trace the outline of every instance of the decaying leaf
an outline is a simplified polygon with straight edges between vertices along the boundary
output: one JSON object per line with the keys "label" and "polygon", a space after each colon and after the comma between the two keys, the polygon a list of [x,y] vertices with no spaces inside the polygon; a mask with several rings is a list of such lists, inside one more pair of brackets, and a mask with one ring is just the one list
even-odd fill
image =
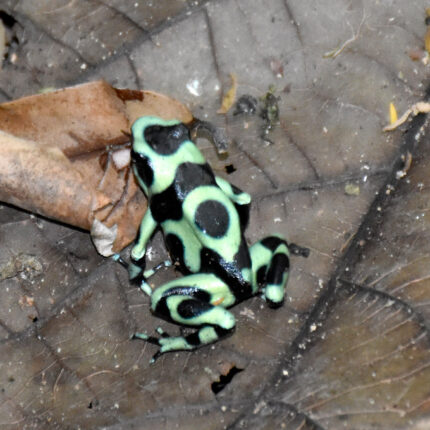
{"label": "decaying leaf", "polygon": [[392,103],[390,103],[389,108],[390,120],[390,124],[393,124],[397,122],[398,118],[397,110],[396,109],[394,104]]}
{"label": "decaying leaf", "polygon": [[360,193],[360,189],[359,185],[352,183],[346,183],[344,189],[346,194],[349,195],[354,196],[358,196]]}
{"label": "decaying leaf", "polygon": [[[115,89],[102,80],[45,94],[27,97],[0,105],[0,200],[65,223],[96,232],[94,241],[100,253],[106,256],[118,251],[131,242],[135,236],[138,226],[146,207],[145,199],[124,161],[127,157],[130,125],[140,116],[151,114],[169,119],[177,118],[186,123],[193,121],[191,113],[180,103],[165,96],[153,92]],[[108,240],[106,235],[99,241],[101,226],[111,233]]]}
{"label": "decaying leaf", "polygon": [[220,109],[216,112],[219,114],[224,114],[228,112],[233,105],[236,99],[237,81],[235,74],[231,73],[230,75],[232,84],[230,88],[224,96],[222,102]]}
{"label": "decaying leaf", "polygon": [[411,60],[414,61],[423,61],[424,65],[428,63],[428,59],[429,53],[426,51],[420,48],[416,48],[408,51],[408,55]]}

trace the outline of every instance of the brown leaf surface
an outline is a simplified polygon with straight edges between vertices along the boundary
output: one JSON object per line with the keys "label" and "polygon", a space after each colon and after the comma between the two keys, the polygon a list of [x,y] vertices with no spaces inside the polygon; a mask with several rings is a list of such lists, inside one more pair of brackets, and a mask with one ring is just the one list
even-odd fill
{"label": "brown leaf surface", "polygon": [[[87,233],[5,206],[0,209],[0,422],[6,430],[83,428],[130,429],[300,429],[421,430],[429,428],[429,316],[428,159],[428,123],[418,116],[391,133],[381,132],[389,120],[388,106],[392,101],[400,114],[425,98],[430,69],[424,60],[413,62],[407,53],[424,50],[426,1],[380,3],[322,0],[311,4],[298,0],[255,0],[127,2],[119,0],[52,0],[40,2],[4,0],[1,5],[16,18],[17,46],[11,46],[0,73],[0,99],[5,100],[36,92],[42,87],[59,87],[104,78],[115,87],[148,88],[183,101],[198,117],[224,127],[233,140],[227,161],[217,159],[211,145],[198,142],[215,172],[251,194],[253,202],[246,236],[250,244],[276,232],[312,250],[308,260],[293,256],[285,306],[274,311],[256,297],[231,309],[238,323],[235,334],[201,351],[164,355],[153,365],[148,364],[157,347],[129,339],[135,331],[153,333],[159,325],[169,333],[178,334],[180,329],[150,314],[149,299],[131,284],[123,268],[97,255]],[[229,72],[238,74],[237,98],[250,95],[260,102],[256,114],[234,115],[234,107],[225,115],[215,114],[230,83]],[[279,125],[275,125],[264,141],[262,137],[261,99],[272,85],[279,108]],[[164,243],[157,234],[148,247],[148,268],[167,259]],[[156,287],[179,276],[173,269],[161,270],[149,281]],[[243,369],[216,395],[211,385],[230,373],[232,368]],[[112,160],[106,152],[101,158],[103,166]]]}
{"label": "brown leaf surface", "polygon": [[127,134],[133,121],[141,115],[155,114],[167,118],[179,118],[186,122],[193,120],[191,114],[184,106],[168,97],[152,92],[115,89],[103,81],[99,81],[40,95],[27,97],[0,105],[0,153],[1,157],[0,200],[65,223],[88,230],[93,229],[95,220],[98,226],[102,225],[107,229],[113,229],[113,237],[102,253],[106,255],[121,249],[133,240],[146,206],[145,199],[129,169],[128,163],[118,168],[114,158],[122,150],[127,158],[129,149],[123,147],[129,140]]}

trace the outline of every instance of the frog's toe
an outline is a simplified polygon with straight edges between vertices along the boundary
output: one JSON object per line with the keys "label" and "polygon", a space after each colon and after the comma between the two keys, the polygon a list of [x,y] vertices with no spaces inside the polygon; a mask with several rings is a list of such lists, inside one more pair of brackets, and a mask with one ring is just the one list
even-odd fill
{"label": "frog's toe", "polygon": [[156,363],[154,362],[164,353],[160,350],[158,350],[153,356],[150,361],[150,364]]}
{"label": "frog's toe", "polygon": [[145,333],[135,333],[134,335],[133,333],[132,339],[140,339],[153,344],[160,346],[160,343],[158,338],[153,336],[150,336]]}
{"label": "frog's toe", "polygon": [[162,344],[160,341],[169,337],[169,335],[160,328],[156,329],[160,334],[161,338],[158,338],[154,336],[147,335],[146,333],[134,333],[131,339],[139,339],[155,345],[160,346],[160,348],[153,356],[150,361],[150,364],[152,364],[166,351],[163,351]]}
{"label": "frog's toe", "polygon": [[157,330],[157,332],[160,336],[161,337],[163,338],[170,337],[170,335],[160,327],[157,327],[156,332]]}

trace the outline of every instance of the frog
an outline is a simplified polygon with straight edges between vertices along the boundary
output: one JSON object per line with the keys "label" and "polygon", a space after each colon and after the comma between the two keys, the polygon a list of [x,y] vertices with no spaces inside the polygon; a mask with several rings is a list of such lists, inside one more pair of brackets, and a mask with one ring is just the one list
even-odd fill
{"label": "frog", "polygon": [[[283,305],[289,272],[291,252],[305,254],[304,248],[288,243],[282,235],[274,234],[248,246],[244,233],[249,220],[251,196],[215,173],[191,138],[189,126],[176,119],[166,120],[156,116],[142,116],[135,121],[131,129],[131,156],[133,172],[138,183],[148,200],[148,207],[141,221],[138,233],[131,250],[129,263],[118,254],[114,258],[128,269],[130,281],[137,284],[143,292],[149,296],[151,312],[162,319],[189,329],[190,333],[173,336],[158,328],[158,336],[145,333],[135,333],[132,337],[158,346],[158,350],[152,358],[152,363],[167,352],[190,351],[212,344],[232,334],[236,325],[236,319],[230,308],[243,301],[257,295],[261,296],[272,309]],[[160,229],[172,263],[182,275],[153,289],[148,283],[149,277],[162,267],[172,264],[167,261],[151,269],[146,270],[146,254],[150,240]]]}

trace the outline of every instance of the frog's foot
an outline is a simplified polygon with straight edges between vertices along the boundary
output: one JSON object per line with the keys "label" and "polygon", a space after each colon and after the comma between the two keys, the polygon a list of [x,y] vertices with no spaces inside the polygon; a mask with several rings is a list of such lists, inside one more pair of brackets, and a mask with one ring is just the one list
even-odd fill
{"label": "frog's foot", "polygon": [[169,267],[173,264],[168,260],[165,260],[157,265],[151,269],[149,269],[145,270],[143,276],[145,277],[143,278],[148,278],[152,276],[157,272],[164,267]]}
{"label": "frog's foot", "polygon": [[204,326],[194,332],[185,336],[170,336],[164,332],[158,337],[148,335],[144,333],[137,333],[132,337],[135,339],[140,339],[152,344],[158,345],[161,348],[155,353],[150,362],[153,363],[163,354],[169,352],[185,350],[191,351],[207,344],[212,343],[232,332],[234,327],[230,330],[225,330],[210,326]]}
{"label": "frog's foot", "polygon": [[215,342],[232,333],[235,327],[235,319],[232,313],[220,306],[213,305],[202,300],[196,299],[195,297],[178,295],[171,295],[166,298],[166,302],[161,306],[165,312],[164,317],[174,321],[182,325],[193,326],[199,326],[197,330],[187,335],[175,336],[171,336],[161,330],[157,330],[161,337],[152,336],[142,333],[136,333],[134,337],[159,346],[159,351],[152,357],[151,363],[167,352],[186,350],[190,351]]}
{"label": "frog's foot", "polygon": [[132,258],[129,263],[123,259],[120,254],[114,254],[112,257],[113,260],[121,264],[128,271],[129,275],[130,282],[136,285],[141,285],[145,280],[144,265],[142,269],[142,267],[136,264]]}
{"label": "frog's foot", "polygon": [[146,280],[152,276],[162,268],[165,267],[169,267],[173,264],[168,260],[166,260],[160,263],[151,269],[143,270],[141,266],[135,265],[132,259],[129,264],[122,258],[120,254],[114,254],[112,257],[113,260],[119,263],[128,270],[130,277],[130,282],[134,284],[139,286],[141,290],[150,296],[152,292],[152,290]]}
{"label": "frog's foot", "polygon": [[206,121],[202,121],[198,119],[194,119],[191,124],[190,131],[192,140],[194,140],[198,137],[208,138],[214,145],[218,154],[222,156],[226,157],[228,153],[229,141],[224,132],[221,128],[217,128],[212,124]]}
{"label": "frog's foot", "polygon": [[120,254],[114,254],[112,257],[113,260],[121,264],[128,271],[130,280],[132,283],[139,284],[145,276],[144,268],[145,264],[144,258],[141,263],[136,260],[130,259],[130,262],[125,261]]}
{"label": "frog's foot", "polygon": [[160,348],[153,356],[149,363],[154,363],[162,354],[170,351],[185,350],[190,350],[194,349],[191,344],[187,341],[186,337],[180,336],[169,336],[167,333],[163,332],[159,337],[155,336],[148,335],[145,333],[135,333],[132,339],[140,339],[152,344],[159,346]]}
{"label": "frog's foot", "polygon": [[289,263],[289,247],[285,239],[279,236],[269,236],[254,244],[250,249],[250,253],[256,288],[261,288],[263,297],[271,307],[276,308],[283,304],[285,292],[285,287],[288,279]]}
{"label": "frog's foot", "polygon": [[159,270],[164,267],[168,267],[171,266],[171,261],[167,260],[150,269],[146,270],[140,274],[137,280],[138,280],[140,285],[140,289],[149,296],[151,296],[153,291],[149,284],[147,282],[147,278],[148,278],[152,276]]}

